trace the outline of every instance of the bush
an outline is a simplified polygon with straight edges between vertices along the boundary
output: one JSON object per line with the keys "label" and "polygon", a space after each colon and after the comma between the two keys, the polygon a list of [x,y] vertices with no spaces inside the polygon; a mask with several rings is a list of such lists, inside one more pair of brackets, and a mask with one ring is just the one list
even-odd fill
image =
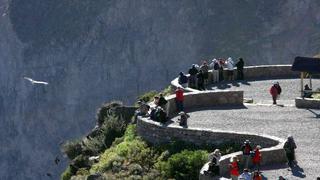
{"label": "bush", "polygon": [[143,100],[145,102],[151,102],[153,99],[158,93],[157,91],[150,91],[148,92],[147,92],[144,94],[138,97],[139,100]]}
{"label": "bush", "polygon": [[70,180],[73,174],[71,171],[71,169],[69,165],[68,167],[63,173],[61,176],[61,180]]}
{"label": "bush", "polygon": [[62,145],[62,150],[68,157],[68,158],[72,160],[73,159],[82,153],[82,151],[81,140],[75,140],[73,141],[68,141]]}
{"label": "bush", "polygon": [[207,160],[208,154],[206,151],[199,150],[197,151],[193,151],[185,150],[180,153],[175,154],[170,157],[167,161],[159,162],[157,165],[158,168],[164,176],[164,177],[169,178],[174,178],[178,180],[181,179],[198,179],[200,168],[205,164]]}

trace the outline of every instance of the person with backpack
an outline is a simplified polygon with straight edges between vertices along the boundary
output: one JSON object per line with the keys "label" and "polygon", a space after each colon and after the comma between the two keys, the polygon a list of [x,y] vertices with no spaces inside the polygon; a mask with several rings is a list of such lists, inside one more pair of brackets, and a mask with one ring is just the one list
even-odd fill
{"label": "person with backpack", "polygon": [[295,156],[295,150],[297,147],[295,142],[292,136],[290,135],[289,135],[286,142],[285,143],[283,148],[284,148],[288,162],[289,167],[293,167],[294,166]]}
{"label": "person with backpack", "polygon": [[249,140],[245,140],[244,144],[242,145],[241,149],[243,153],[243,158],[244,168],[248,168],[250,159],[251,159],[251,154],[252,148],[250,144],[250,141]]}
{"label": "person with backpack", "polygon": [[182,72],[179,73],[178,82],[179,84],[184,87],[187,87],[188,81],[188,77]]}
{"label": "person with backpack", "polygon": [[257,145],[253,152],[252,162],[255,169],[259,171],[260,171],[260,165],[262,157],[261,152],[260,153],[261,146],[259,145]]}
{"label": "person with backpack", "polygon": [[273,103],[273,104],[277,104],[277,99],[281,92],[281,88],[278,82],[277,82],[275,83],[274,83],[272,87],[271,87],[269,91],[272,97]]}
{"label": "person with backpack", "polygon": [[192,88],[196,88],[196,76],[198,72],[198,71],[195,64],[193,64],[191,68],[190,68],[188,72],[190,76],[189,77],[189,87]]}
{"label": "person with backpack", "polygon": [[237,70],[237,80],[243,80],[244,78],[243,72],[244,64],[243,58],[239,58],[239,60],[236,64]]}
{"label": "person with backpack", "polygon": [[212,68],[213,83],[218,83],[219,81],[219,73],[220,65],[218,60],[217,59],[213,59],[211,64],[210,65],[211,70]]}
{"label": "person with backpack", "polygon": [[235,156],[231,158],[230,161],[229,167],[230,175],[232,180],[238,180],[238,176],[240,175],[239,172],[239,162],[236,156]]}

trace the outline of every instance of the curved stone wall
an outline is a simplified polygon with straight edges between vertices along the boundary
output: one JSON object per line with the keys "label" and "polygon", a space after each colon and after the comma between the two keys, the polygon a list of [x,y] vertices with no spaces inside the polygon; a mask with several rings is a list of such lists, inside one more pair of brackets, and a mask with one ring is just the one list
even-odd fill
{"label": "curved stone wall", "polygon": [[316,109],[320,109],[320,100],[318,99],[309,98],[305,98],[297,97],[295,100],[295,104],[297,108],[304,108],[309,109],[307,108]]}
{"label": "curved stone wall", "polygon": [[[244,75],[246,80],[258,79],[262,79],[267,78],[267,79],[278,78],[295,78],[299,77],[299,72],[292,71],[291,69],[291,65],[262,65],[258,66],[248,66],[244,67]],[[175,88],[181,85],[178,82],[178,78],[175,78],[175,79],[171,81],[171,85]],[[186,87],[185,90],[186,91],[190,92],[199,91],[194,89]],[[212,82],[212,77],[210,74],[209,78],[209,82]],[[227,75],[226,72],[226,68],[224,71],[224,77],[228,76]],[[236,68],[234,74],[236,80]],[[212,72],[211,70],[208,72]]]}

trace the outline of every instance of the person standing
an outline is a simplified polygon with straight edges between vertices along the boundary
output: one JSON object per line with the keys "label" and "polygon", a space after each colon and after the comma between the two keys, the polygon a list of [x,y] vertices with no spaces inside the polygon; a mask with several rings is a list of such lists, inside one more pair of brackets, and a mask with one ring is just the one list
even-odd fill
{"label": "person standing", "polygon": [[233,74],[234,68],[234,63],[231,57],[230,56],[227,60],[227,70],[228,80],[232,81],[233,80],[234,80]]}
{"label": "person standing", "polygon": [[277,101],[276,103],[278,96],[279,90],[280,90],[280,94],[281,92],[281,88],[279,85],[280,89],[279,89],[278,90],[277,83],[274,83],[272,87],[269,89],[271,90],[269,90],[273,100],[273,104],[277,104]]}
{"label": "person standing", "polygon": [[197,82],[198,90],[201,90],[199,91],[204,90],[205,90],[204,83],[205,79],[204,81],[204,75],[202,71],[201,69],[197,75]]}
{"label": "person standing", "polygon": [[217,59],[213,59],[210,65],[211,70],[212,68],[212,73],[213,79],[212,77],[213,83],[215,83],[219,82],[219,73],[220,65],[218,60]]}
{"label": "person standing", "polygon": [[177,90],[175,92],[176,97],[175,98],[177,110],[179,112],[184,111],[183,101],[184,101],[183,89],[181,87],[177,87]]}
{"label": "person standing", "polygon": [[289,135],[286,142],[285,141],[284,147],[283,147],[286,153],[286,156],[288,160],[288,163],[289,167],[293,167],[294,166],[295,156],[295,150],[297,147],[295,142],[292,136],[290,135]]}
{"label": "person standing", "polygon": [[209,67],[207,63],[207,61],[204,61],[202,65],[201,64],[200,69],[202,72],[203,73],[204,85],[207,85],[208,83],[209,74],[208,70],[209,72]]}
{"label": "person standing", "polygon": [[244,64],[243,58],[239,58],[239,60],[236,64],[237,70],[237,79],[239,80],[243,80],[244,78],[243,72]]}
{"label": "person standing", "polygon": [[190,68],[188,72],[190,76],[189,77],[189,87],[192,88],[196,88],[196,76],[198,72],[198,71],[195,64],[193,64],[191,68]]}
{"label": "person standing", "polygon": [[257,145],[253,152],[254,152],[253,155],[252,162],[254,166],[255,169],[259,171],[260,171],[260,167],[261,159],[262,159],[261,152],[260,153],[261,146],[259,145]]}
{"label": "person standing", "polygon": [[240,175],[239,172],[239,163],[237,157],[232,157],[230,160],[229,168],[230,172],[231,179],[234,180],[238,180],[238,176]]}
{"label": "person standing", "polygon": [[249,140],[245,140],[244,144],[243,144],[241,149],[242,149],[243,154],[243,158],[244,168],[248,168],[250,159],[251,159],[251,154],[252,148],[250,144],[250,141]]}
{"label": "person standing", "polygon": [[224,80],[224,71],[223,73],[224,69],[223,69],[225,65],[225,60],[221,58],[217,61],[219,61],[219,66],[220,64],[219,71],[219,80],[220,82]]}
{"label": "person standing", "polygon": [[181,126],[187,126],[187,120],[190,116],[186,113],[182,111],[179,113],[180,118],[179,116],[178,120],[179,124]]}

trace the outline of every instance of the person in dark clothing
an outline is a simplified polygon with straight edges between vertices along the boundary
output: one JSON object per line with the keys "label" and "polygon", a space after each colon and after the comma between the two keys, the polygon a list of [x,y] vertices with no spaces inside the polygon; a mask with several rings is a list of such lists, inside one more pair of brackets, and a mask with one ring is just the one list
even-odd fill
{"label": "person in dark clothing", "polygon": [[244,78],[243,72],[244,64],[243,58],[239,58],[239,60],[236,64],[237,70],[237,79],[239,80],[243,80]]}
{"label": "person in dark clothing", "polygon": [[225,62],[226,61],[220,58],[219,60],[218,60],[220,65],[219,68],[219,82],[223,81],[224,79],[224,70],[223,69]]}
{"label": "person in dark clothing", "polygon": [[304,93],[303,97],[307,98],[311,98],[312,96],[312,91],[311,93],[312,90],[308,85],[307,83],[304,87]]}
{"label": "person in dark clothing", "polygon": [[186,87],[186,85],[188,82],[188,77],[182,72],[179,73],[178,83],[183,86]]}
{"label": "person in dark clothing", "polygon": [[159,98],[158,105],[163,108],[165,108],[163,107],[167,104],[167,100],[164,98],[162,93],[159,94]]}
{"label": "person in dark clothing", "polygon": [[201,69],[197,75],[197,80],[198,90],[205,90],[204,83],[204,76],[202,71]]}
{"label": "person in dark clothing", "polygon": [[179,114],[180,118],[178,118],[179,124],[181,126],[187,126],[187,120],[190,116],[184,112],[182,110]]}
{"label": "person in dark clothing", "polygon": [[292,136],[288,136],[287,140],[284,145],[284,147],[283,147],[286,153],[286,156],[288,160],[288,163],[289,167],[293,167],[294,166],[295,156],[295,150],[297,147],[294,140]]}
{"label": "person in dark clothing", "polygon": [[275,86],[277,90],[279,96],[280,95],[282,91],[281,86],[280,86],[278,81],[277,83],[276,81]]}
{"label": "person in dark clothing", "polygon": [[191,68],[189,70],[189,72],[188,72],[190,76],[189,77],[189,87],[194,88],[196,88],[196,76],[198,72],[197,67],[196,69],[195,64],[193,64]]}

